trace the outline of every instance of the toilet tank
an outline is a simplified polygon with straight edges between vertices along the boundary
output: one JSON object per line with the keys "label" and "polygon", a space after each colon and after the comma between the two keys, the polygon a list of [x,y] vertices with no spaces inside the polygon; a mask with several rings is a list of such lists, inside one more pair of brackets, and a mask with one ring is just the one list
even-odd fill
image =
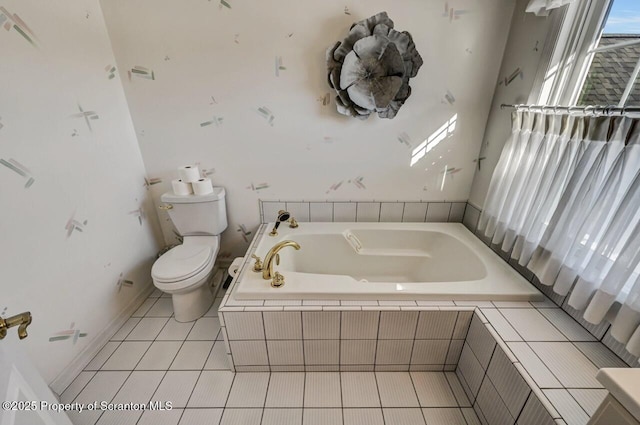
{"label": "toilet tank", "polygon": [[227,227],[227,221],[225,197],[225,190],[221,187],[214,187],[213,193],[203,195],[176,195],[170,191],[161,196],[161,201],[166,204],[173,207],[167,210],[172,221],[177,230],[182,236],[201,235],[220,235]]}

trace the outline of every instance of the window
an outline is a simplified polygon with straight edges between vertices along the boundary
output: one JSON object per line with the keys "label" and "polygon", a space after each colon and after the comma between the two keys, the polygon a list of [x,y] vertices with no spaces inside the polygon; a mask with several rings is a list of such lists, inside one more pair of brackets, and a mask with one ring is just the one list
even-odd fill
{"label": "window", "polygon": [[638,78],[640,71],[640,2],[636,0],[612,0],[609,4],[608,13],[602,21],[601,28],[601,35],[596,45],[587,51],[586,63],[591,63],[588,70],[577,101],[577,105],[603,105],[630,106],[640,106],[640,82]]}

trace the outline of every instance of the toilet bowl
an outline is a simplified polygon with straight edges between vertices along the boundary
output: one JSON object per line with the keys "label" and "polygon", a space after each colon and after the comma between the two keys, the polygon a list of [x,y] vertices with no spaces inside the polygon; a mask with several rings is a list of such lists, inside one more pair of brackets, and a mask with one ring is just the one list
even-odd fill
{"label": "toilet bowl", "polygon": [[193,321],[204,315],[212,305],[214,298],[209,283],[211,279],[217,253],[219,249],[219,236],[188,236],[184,238],[183,244],[173,248],[160,257],[154,264],[151,272],[154,285],[162,291],[172,295],[173,308],[176,321],[181,322]]}

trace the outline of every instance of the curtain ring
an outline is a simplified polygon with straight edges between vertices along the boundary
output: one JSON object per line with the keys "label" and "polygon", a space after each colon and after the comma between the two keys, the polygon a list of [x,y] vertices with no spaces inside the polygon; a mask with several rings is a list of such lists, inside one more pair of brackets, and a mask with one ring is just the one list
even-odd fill
{"label": "curtain ring", "polygon": [[587,116],[594,107],[595,106],[586,106],[583,111],[585,116]]}

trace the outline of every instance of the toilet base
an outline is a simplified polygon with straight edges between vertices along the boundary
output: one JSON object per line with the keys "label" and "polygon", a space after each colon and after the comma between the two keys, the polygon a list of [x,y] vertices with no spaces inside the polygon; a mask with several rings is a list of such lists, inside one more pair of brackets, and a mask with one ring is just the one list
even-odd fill
{"label": "toilet base", "polygon": [[204,284],[192,291],[185,293],[176,293],[172,294],[172,300],[175,320],[179,322],[189,322],[194,321],[203,316],[209,309],[214,301],[214,297],[208,284]]}

